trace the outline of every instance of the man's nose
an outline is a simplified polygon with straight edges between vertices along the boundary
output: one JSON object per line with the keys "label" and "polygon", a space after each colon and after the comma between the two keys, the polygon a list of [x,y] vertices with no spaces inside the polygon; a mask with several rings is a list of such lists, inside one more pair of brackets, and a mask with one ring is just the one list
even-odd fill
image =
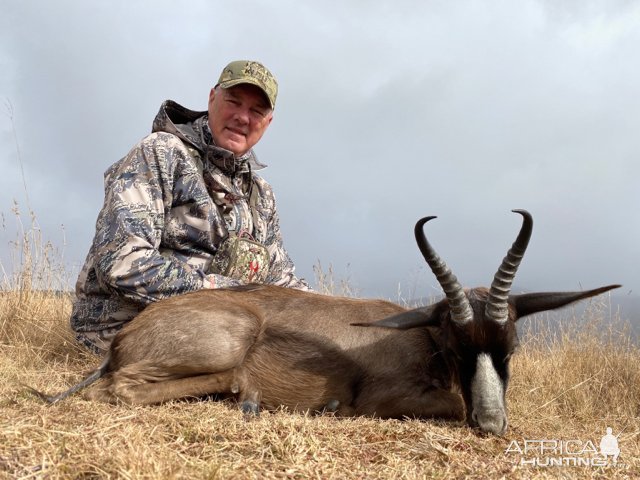
{"label": "man's nose", "polygon": [[241,109],[243,110],[237,110],[235,116],[235,120],[242,124],[248,124],[249,122],[249,114],[248,110]]}

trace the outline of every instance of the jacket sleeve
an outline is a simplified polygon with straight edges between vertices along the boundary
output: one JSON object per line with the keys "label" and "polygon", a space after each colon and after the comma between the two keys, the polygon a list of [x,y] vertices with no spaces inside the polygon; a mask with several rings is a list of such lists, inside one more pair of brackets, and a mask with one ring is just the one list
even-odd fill
{"label": "jacket sleeve", "polygon": [[173,201],[173,184],[176,164],[184,152],[181,142],[174,136],[175,141],[150,136],[133,149],[126,157],[111,168],[105,175],[105,202],[97,222],[93,250],[97,280],[105,289],[139,303],[145,304],[173,295],[210,287],[210,280],[202,269],[195,268],[169,252],[161,252],[160,246],[165,230],[165,210]]}

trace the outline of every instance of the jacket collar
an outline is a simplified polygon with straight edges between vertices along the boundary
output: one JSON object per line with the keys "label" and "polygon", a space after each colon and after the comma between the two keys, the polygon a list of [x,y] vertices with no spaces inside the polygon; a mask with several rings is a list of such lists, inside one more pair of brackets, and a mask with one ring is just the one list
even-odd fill
{"label": "jacket collar", "polygon": [[171,100],[167,100],[161,105],[160,109],[153,122],[152,132],[167,132],[175,135],[185,142],[190,144],[202,153],[205,160],[211,162],[228,175],[233,175],[263,169],[266,165],[258,161],[257,157],[252,149],[240,157],[236,157],[232,152],[215,145],[208,123],[208,116],[207,111],[192,111]]}

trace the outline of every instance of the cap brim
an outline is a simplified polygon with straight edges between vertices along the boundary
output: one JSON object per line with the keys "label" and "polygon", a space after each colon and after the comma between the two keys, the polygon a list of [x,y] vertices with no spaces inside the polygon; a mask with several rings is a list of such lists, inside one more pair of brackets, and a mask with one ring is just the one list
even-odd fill
{"label": "cap brim", "polygon": [[221,88],[225,89],[233,87],[242,84],[249,84],[258,87],[264,94],[272,110],[274,109],[274,105],[270,98],[268,94],[261,84],[256,81],[252,81],[251,79],[232,79],[234,80],[229,80],[218,84]]}

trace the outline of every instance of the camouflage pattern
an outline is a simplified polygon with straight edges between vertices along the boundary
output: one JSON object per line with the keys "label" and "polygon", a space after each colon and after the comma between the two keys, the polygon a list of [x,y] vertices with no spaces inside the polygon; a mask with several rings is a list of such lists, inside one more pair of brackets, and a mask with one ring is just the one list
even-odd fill
{"label": "camouflage pattern", "polygon": [[232,234],[222,243],[212,261],[210,271],[219,274],[248,283],[262,283],[268,276],[270,260],[268,250],[261,244],[245,236],[242,231],[239,235]]}
{"label": "camouflage pattern", "polygon": [[255,240],[265,246],[270,258],[269,271],[263,283],[307,290],[309,284],[295,276],[293,263],[283,246],[274,194],[269,184],[253,172],[264,167],[251,151],[240,158],[214,145],[206,112],[193,112],[171,101],[165,101],[155,119],[152,133],[139,142],[125,157],[109,168],[105,174],[105,200],[97,220],[95,237],[76,285],[76,295],[70,325],[81,341],[95,350],[103,350],[117,331],[147,305],[160,299],[205,288],[219,288],[238,285],[243,281],[211,272],[212,259],[230,232],[250,231]]}
{"label": "camouflage pattern", "polygon": [[244,83],[248,83],[257,86],[264,92],[268,99],[272,110],[275,106],[278,89],[277,83],[270,71],[259,62],[242,60],[232,62],[224,68],[219,79],[218,84],[221,88],[227,88]]}

